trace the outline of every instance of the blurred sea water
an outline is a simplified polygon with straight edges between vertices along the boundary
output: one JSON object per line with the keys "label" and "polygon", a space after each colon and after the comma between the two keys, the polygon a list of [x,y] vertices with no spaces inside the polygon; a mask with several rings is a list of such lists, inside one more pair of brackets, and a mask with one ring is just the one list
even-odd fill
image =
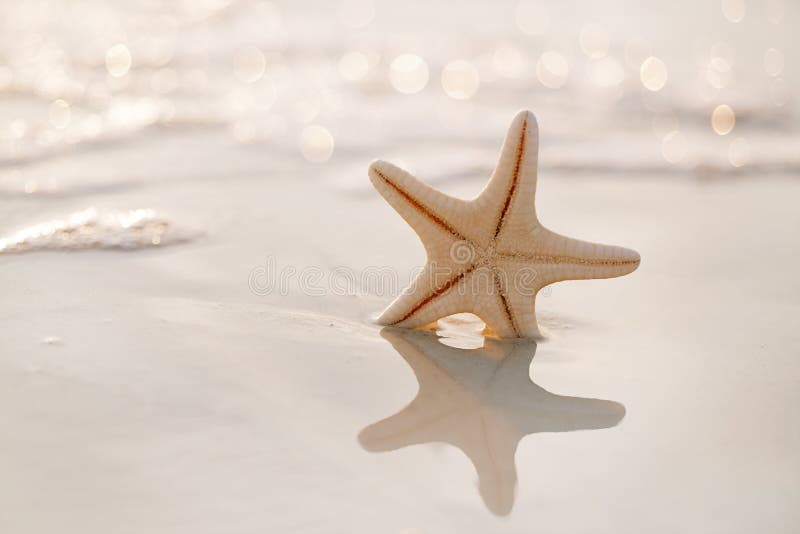
{"label": "blurred sea water", "polygon": [[[68,182],[57,171],[30,177],[30,166],[77,151],[102,151],[173,131],[186,138],[224,130],[226,142],[257,148],[287,168],[303,160],[318,163],[317,176],[342,175],[371,158],[413,159],[452,177],[490,172],[499,135],[517,109],[533,109],[543,129],[541,166],[569,173],[625,174],[635,178],[680,175],[690,177],[796,175],[800,167],[800,132],[797,109],[799,48],[793,30],[800,21],[800,5],[785,0],[607,1],[390,2],[382,0],[274,2],[254,0],[33,1],[0,3],[0,190],[11,196],[88,187],[77,177]],[[110,173],[100,187],[128,180],[124,173]],[[367,186],[360,170],[349,185]]]}

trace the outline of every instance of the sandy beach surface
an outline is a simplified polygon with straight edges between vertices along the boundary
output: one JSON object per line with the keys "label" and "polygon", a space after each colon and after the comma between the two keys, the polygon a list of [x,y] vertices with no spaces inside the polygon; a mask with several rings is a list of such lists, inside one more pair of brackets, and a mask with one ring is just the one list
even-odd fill
{"label": "sandy beach surface", "polygon": [[[557,284],[538,301],[547,340],[517,349],[534,359],[529,373],[536,385],[525,383],[528,366],[492,394],[496,375],[474,384],[476,359],[491,365],[493,351],[459,349],[467,362],[452,369],[436,360],[453,356],[436,339],[416,340],[422,349],[398,351],[369,320],[390,298],[371,295],[308,295],[292,280],[285,295],[251,282],[273,255],[277,266],[317,267],[324,274],[343,266],[358,274],[371,266],[391,266],[403,274],[421,263],[423,251],[411,232],[377,194],[347,192],[317,183],[302,169],[282,175],[280,189],[269,176],[255,180],[242,171],[221,184],[173,183],[125,192],[127,204],[166,210],[188,227],[212,229],[190,243],[142,251],[40,252],[2,258],[3,369],[2,520],[9,532],[51,532],[66,524],[74,532],[254,532],[258,530],[304,532],[616,532],[621,531],[788,532],[796,525],[800,439],[796,423],[799,285],[791,233],[800,223],[796,181],[773,179],[728,184],[581,178],[548,173],[540,178],[539,205],[542,220],[568,234],[635,245],[645,259],[636,274],[622,279]],[[363,430],[403,409],[417,394],[418,381],[437,381],[440,372],[449,380],[412,420],[365,442]],[[436,441],[405,447],[415,425],[489,455],[482,474],[495,486],[480,493],[476,471],[462,449]],[[174,140],[167,134],[136,149],[153,171],[169,166]],[[55,201],[60,209],[114,204],[114,197],[102,192]],[[513,405],[537,387],[567,400]],[[474,347],[474,327],[452,323],[445,334]],[[481,186],[478,178],[447,187],[454,194],[472,194]],[[573,407],[570,397],[597,398],[617,403]],[[232,146],[238,162],[250,161],[256,175],[260,158]],[[199,154],[220,148],[211,135],[192,148]],[[14,219],[22,223],[38,205],[22,203]],[[513,490],[513,448],[516,444],[516,497],[502,492]],[[430,359],[417,370],[407,358]],[[73,156],[76,165],[95,156]],[[452,419],[463,408],[470,417]],[[518,417],[538,419],[531,427]],[[486,433],[487,423],[503,429]]]}
{"label": "sandy beach surface", "polygon": [[[709,45],[670,42],[687,1],[657,13],[633,7],[621,22],[622,3],[580,17],[551,5],[548,40],[519,34],[532,23],[514,23],[515,2],[490,13],[466,8],[438,37],[430,18],[407,40],[413,17],[382,2],[325,11],[311,21],[294,3],[202,2],[190,9],[110,3],[92,12],[44,2],[76,25],[50,34],[55,14],[7,5],[0,45],[7,67],[0,71],[0,481],[0,531],[17,534],[334,533],[790,533],[800,527],[800,396],[799,165],[791,25],[799,13],[788,2],[778,16],[754,7],[736,30],[715,5],[701,8],[686,31]],[[424,250],[411,230],[370,186],[366,168],[374,157],[396,162],[447,193],[467,198],[479,193],[492,170],[506,126],[521,107],[536,112],[542,134],[537,209],[543,224],[565,235],[635,248],[643,258],[638,271],[620,279],[558,283],[538,296],[537,311],[546,338],[537,342],[485,339],[472,316],[454,316],[427,333],[381,329],[372,321],[424,262]],[[665,90],[650,91],[624,57],[634,25],[673,70]],[[448,58],[474,57],[481,88],[464,100],[452,99],[439,77]],[[625,75],[608,63],[597,73],[576,41],[584,20],[600,21],[610,34],[609,56]],[[417,75],[389,66],[402,49],[426,58],[431,72],[419,90]],[[738,113],[734,133],[721,136],[710,115],[724,101]],[[536,58],[550,47],[569,61],[569,82],[557,66],[537,75]],[[786,56],[784,77],[763,72],[764,50],[774,45]],[[717,40],[715,75],[735,64],[736,81],[708,78],[708,52]],[[351,49],[366,50],[370,74],[354,85],[360,58],[339,59]],[[359,33],[341,29],[371,5],[375,11]],[[700,45],[706,55],[700,68],[680,61]],[[142,23],[153,30],[149,48],[132,37]],[[93,26],[99,42],[78,40],[84,22]],[[175,43],[165,63],[157,56],[166,34]],[[58,80],[40,78],[56,64],[70,66]],[[697,67],[712,98],[695,93]],[[487,72],[480,64],[485,50],[496,53]],[[132,67],[119,47],[129,42]]]}

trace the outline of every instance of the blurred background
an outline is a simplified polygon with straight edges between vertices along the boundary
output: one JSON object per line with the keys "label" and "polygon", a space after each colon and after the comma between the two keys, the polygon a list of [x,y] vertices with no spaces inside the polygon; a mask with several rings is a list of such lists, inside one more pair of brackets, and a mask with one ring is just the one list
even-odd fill
{"label": "blurred background", "polygon": [[[117,180],[132,180],[120,169],[107,169],[103,177],[28,170],[32,164],[82,151],[101,152],[116,145],[224,132],[224,143],[269,156],[265,173],[306,161],[320,164],[316,178],[347,186],[364,182],[364,162],[376,157],[396,159],[415,147],[418,162],[443,174],[491,170],[497,134],[517,109],[531,108],[544,125],[542,166],[573,172],[608,171],[643,177],[725,178],[797,173],[800,157],[796,100],[798,89],[796,29],[800,12],[796,3],[780,0],[633,1],[627,0],[550,2],[542,0],[479,2],[352,0],[286,2],[249,0],[30,1],[0,3],[0,191],[12,196],[51,194],[90,184],[111,188]],[[187,161],[179,161],[183,173],[198,170]]]}

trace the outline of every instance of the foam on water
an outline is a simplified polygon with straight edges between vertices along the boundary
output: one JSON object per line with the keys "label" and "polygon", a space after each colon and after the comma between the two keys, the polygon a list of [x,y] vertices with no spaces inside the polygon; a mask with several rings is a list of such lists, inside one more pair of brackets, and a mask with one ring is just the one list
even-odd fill
{"label": "foam on water", "polygon": [[168,245],[187,241],[191,238],[188,234],[176,231],[170,221],[160,217],[151,209],[100,212],[94,208],[88,208],[63,218],[46,221],[23,229],[12,235],[0,239],[0,254],[10,254],[48,250],[71,251],[93,249],[105,249],[134,250]]}

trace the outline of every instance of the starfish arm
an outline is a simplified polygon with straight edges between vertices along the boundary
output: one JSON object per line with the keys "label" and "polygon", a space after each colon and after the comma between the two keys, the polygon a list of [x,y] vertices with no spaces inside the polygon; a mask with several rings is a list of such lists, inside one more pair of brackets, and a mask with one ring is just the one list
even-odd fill
{"label": "starfish arm", "polygon": [[360,432],[359,441],[365,449],[373,452],[393,450],[414,444],[446,440],[448,434],[441,429],[447,426],[447,419],[456,416],[464,407],[464,399],[468,396],[465,389],[453,375],[446,361],[458,368],[459,356],[463,366],[464,350],[447,346],[439,342],[439,337],[430,332],[409,330],[398,328],[384,328],[380,333],[406,361],[413,371],[420,388],[415,399],[399,412],[367,427]]}
{"label": "starfish arm", "polygon": [[529,230],[536,226],[537,221],[534,203],[537,180],[538,151],[539,135],[538,126],[535,116],[529,111],[521,111],[514,119],[509,129],[502,147],[499,161],[487,186],[474,201],[476,208],[487,215],[491,222],[488,226],[489,235],[484,237],[490,239],[497,238],[510,231],[525,229]]}
{"label": "starfish arm", "polygon": [[407,289],[396,298],[377,319],[377,323],[382,325],[415,328],[427,325],[439,319],[459,312],[472,311],[472,303],[473,295],[464,289],[470,281],[474,266],[469,264],[454,266],[429,262]]}
{"label": "starfish arm", "polygon": [[510,309],[509,297],[503,288],[495,269],[482,269],[478,274],[482,275],[485,280],[484,285],[489,287],[485,289],[479,284],[473,284],[475,293],[472,312],[483,320],[490,329],[498,336],[502,338],[513,338],[519,336],[519,332],[513,318],[513,314]]}
{"label": "starfish arm", "polygon": [[619,277],[633,272],[639,266],[640,256],[636,251],[622,247],[602,244],[566,237],[541,226],[523,238],[517,239],[513,250],[501,249],[502,258],[507,261],[526,265],[536,272],[539,288],[555,282],[567,280],[596,279]]}
{"label": "starfish arm", "polygon": [[514,331],[513,335],[500,337],[516,337],[533,339],[542,337],[536,320],[535,307],[535,298],[542,285],[536,268],[526,263],[505,259],[499,259],[497,266],[498,289],[504,301],[506,311]]}
{"label": "starfish arm", "polygon": [[518,333],[513,324],[503,295],[498,292],[495,277],[491,269],[484,266],[468,266],[460,271],[453,271],[428,264],[412,285],[391,304],[376,321],[380,324],[411,328],[425,326],[450,315],[467,312],[477,314],[499,337],[517,337]]}
{"label": "starfish arm", "polygon": [[509,304],[509,309],[514,317],[517,337],[531,339],[539,339],[543,337],[539,328],[535,312],[535,303],[536,295],[531,296],[511,292],[508,298]]}
{"label": "starfish arm", "polygon": [[417,233],[431,258],[443,258],[449,255],[453,241],[467,241],[468,239],[459,228],[470,228],[467,216],[470,209],[468,202],[451,197],[425,184],[407,172],[387,162],[375,161],[370,165],[369,176],[373,185]]}

